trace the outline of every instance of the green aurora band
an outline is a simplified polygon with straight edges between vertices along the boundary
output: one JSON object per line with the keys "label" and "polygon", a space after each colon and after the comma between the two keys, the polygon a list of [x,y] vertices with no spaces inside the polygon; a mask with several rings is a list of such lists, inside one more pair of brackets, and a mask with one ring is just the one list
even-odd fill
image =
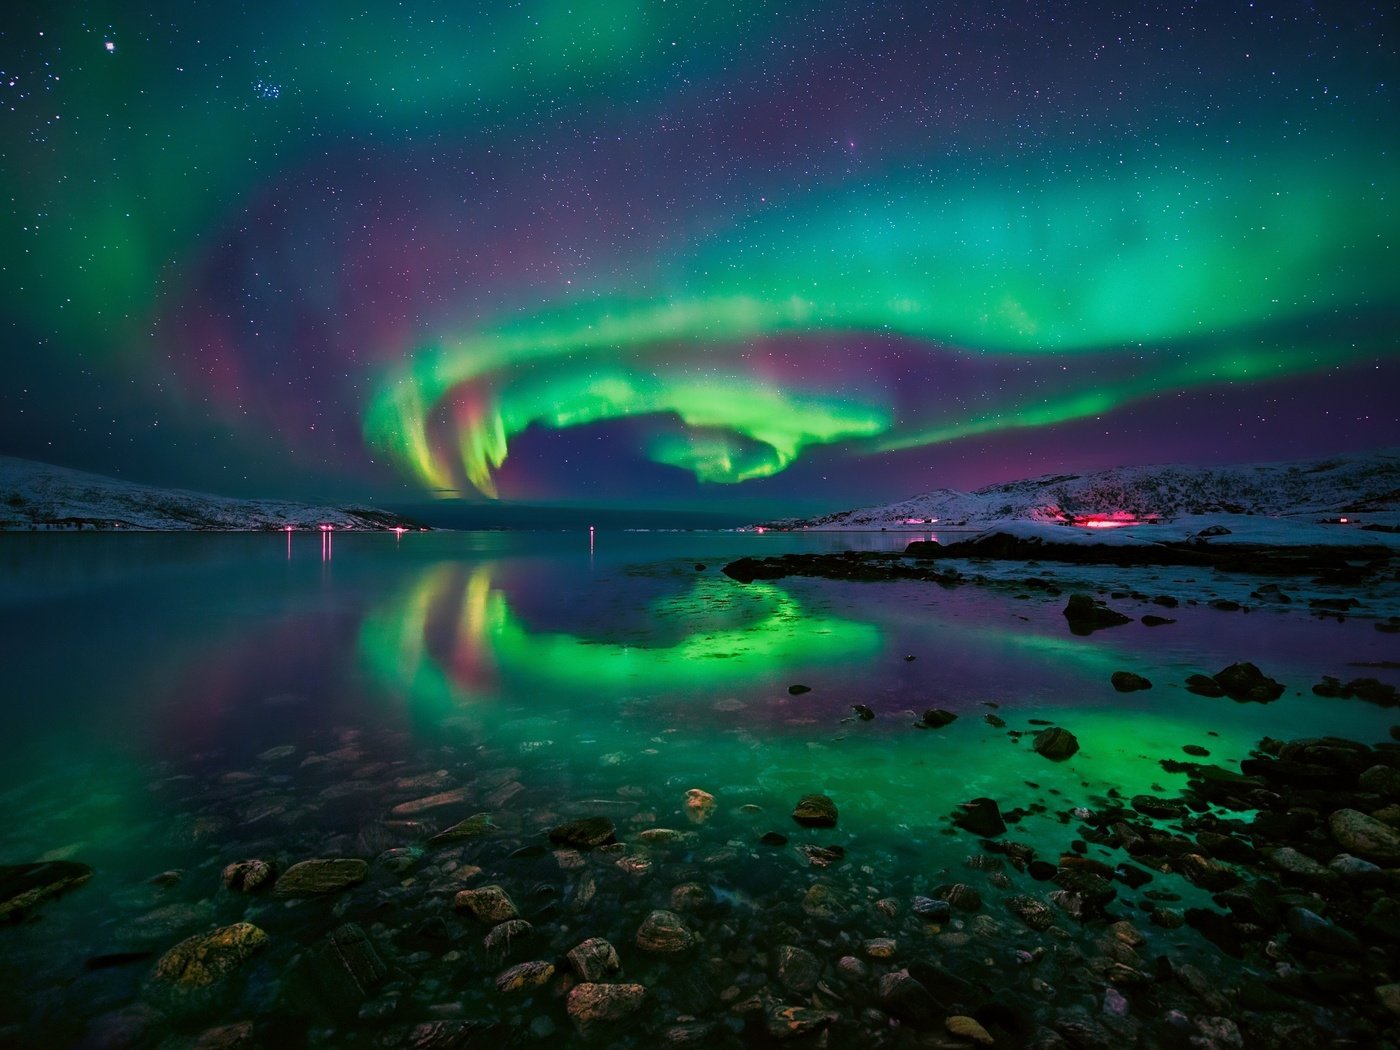
{"label": "green aurora band", "polygon": [[[1400,232],[1395,172],[1369,168],[1356,154],[1312,159],[1261,158],[1203,173],[1060,181],[1040,186],[1013,183],[939,199],[910,181],[742,223],[678,264],[665,293],[595,301],[503,319],[461,339],[441,339],[383,376],[364,416],[365,438],[431,489],[453,492],[459,476],[488,497],[514,437],[532,425],[560,428],[625,417],[672,413],[689,429],[654,441],[651,458],[692,471],[703,482],[736,483],[782,471],[808,446],[845,440],[865,454],[913,447],[1001,429],[1043,425],[1107,412],[1129,401],[1176,389],[1316,371],[1391,350],[1336,330],[1336,317],[1354,317],[1395,302],[1400,283],[1389,253]],[[772,335],[916,338],[934,349],[1009,357],[1106,355],[1116,362],[1114,375],[1085,390],[1082,379],[999,400],[973,418],[921,418],[897,427],[889,400],[868,392],[822,393],[817,375],[798,391],[746,374],[745,343]],[[456,461],[441,450],[433,434],[455,410]],[[1316,328],[1302,345],[1278,332]],[[687,348],[705,363],[676,363],[677,348]]]}

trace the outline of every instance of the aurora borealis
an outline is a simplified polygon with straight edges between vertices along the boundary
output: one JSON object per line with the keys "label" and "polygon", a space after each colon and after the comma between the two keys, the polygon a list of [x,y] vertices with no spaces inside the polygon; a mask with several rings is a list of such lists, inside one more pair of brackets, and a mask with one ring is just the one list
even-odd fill
{"label": "aurora borealis", "polygon": [[608,501],[636,505],[882,501],[929,488],[1130,462],[1263,460],[1400,443],[1396,326],[1400,289],[1394,15],[1383,5],[1149,5],[617,3],[497,5],[74,4],[6,17],[0,36],[6,383],[0,393],[3,451],[164,483],[262,493],[351,492],[383,497]]}

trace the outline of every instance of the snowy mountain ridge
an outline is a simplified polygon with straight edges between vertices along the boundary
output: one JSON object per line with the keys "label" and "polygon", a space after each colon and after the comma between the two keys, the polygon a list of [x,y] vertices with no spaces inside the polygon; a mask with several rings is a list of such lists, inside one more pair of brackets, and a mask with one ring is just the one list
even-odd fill
{"label": "snowy mountain ridge", "polygon": [[1009,521],[1075,524],[1150,522],[1211,515],[1330,516],[1381,514],[1389,518],[1400,511],[1400,449],[1306,461],[1225,467],[1147,466],[1117,468],[1084,474],[1058,474],[986,486],[970,492],[939,489],[886,505],[840,512],[819,517],[771,522],[772,527],[834,530],[922,530],[931,525],[981,527]]}
{"label": "snowy mountain ridge", "polygon": [[306,505],[290,501],[238,499],[190,491],[159,488],[14,457],[0,456],[0,531],[112,529],[175,531],[252,531],[294,529],[376,530],[418,527],[394,514],[372,509]]}

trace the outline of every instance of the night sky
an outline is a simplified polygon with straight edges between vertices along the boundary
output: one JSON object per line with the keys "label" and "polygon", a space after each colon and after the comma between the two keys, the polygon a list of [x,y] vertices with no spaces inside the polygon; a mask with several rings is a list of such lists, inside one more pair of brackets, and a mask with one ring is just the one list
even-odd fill
{"label": "night sky", "polygon": [[0,16],[0,451],[140,480],[242,495],[586,502],[624,506],[828,509],[1038,474],[1132,463],[1271,461],[1400,444],[1400,180],[1396,18],[1390,5],[1366,3],[781,3],[542,0],[532,3],[175,3],[24,3]]}

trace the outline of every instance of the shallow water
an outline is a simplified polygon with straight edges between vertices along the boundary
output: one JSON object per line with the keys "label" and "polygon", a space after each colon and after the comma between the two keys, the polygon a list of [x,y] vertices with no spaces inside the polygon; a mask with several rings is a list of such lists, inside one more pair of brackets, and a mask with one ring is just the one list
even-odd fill
{"label": "shallow water", "polygon": [[[666,864],[700,872],[738,910],[801,891],[821,874],[790,850],[762,852],[757,837],[773,829],[801,842],[840,843],[875,894],[901,897],[972,877],[961,865],[977,842],[947,821],[959,802],[982,795],[1029,811],[1009,835],[1054,857],[1074,837],[1068,813],[1116,788],[1125,795],[1180,786],[1158,763],[1195,743],[1232,766],[1264,735],[1384,738],[1391,715],[1365,703],[1314,698],[1311,683],[1392,656],[1393,640],[1362,619],[1337,622],[1270,608],[1239,615],[1183,606],[1170,627],[1125,626],[1079,638],[1066,629],[1061,598],[963,586],[788,580],[737,585],[718,571],[730,558],[800,550],[901,548],[912,536],[579,532],[518,534],[83,536],[0,537],[0,628],[6,689],[0,864],[72,857],[98,869],[91,883],[40,908],[37,920],[0,933],[6,943],[2,1024],[28,1038],[43,1028],[77,1039],[92,1021],[139,1000],[154,957],[185,936],[246,917],[282,940],[233,1013],[286,1009],[277,967],[365,901],[391,900],[392,880],[379,878],[334,902],[270,903],[221,889],[222,865],[252,855],[286,864],[313,856],[375,856],[397,833],[407,842],[478,811],[490,812],[513,848],[541,843],[550,824],[603,809],[627,832],[657,825],[695,832],[682,856],[665,856],[597,922],[621,949],[648,908],[666,906]],[[419,987],[396,1017],[496,1016],[488,967],[472,960],[416,960]],[[1191,696],[1182,681],[1248,659],[1288,686],[1285,698],[1267,706]],[[473,802],[387,835],[381,828],[391,806],[432,792],[421,786],[435,773],[443,786],[470,785]],[[1035,719],[1071,728],[1083,748],[1070,762],[1050,763],[1029,749]],[[807,792],[827,793],[841,810],[836,831],[804,831],[788,815]],[[500,861],[482,877],[526,889],[536,881],[487,849],[455,853],[452,864]],[[718,809],[704,825],[686,820],[686,789],[712,792]],[[1118,668],[1147,675],[1154,689],[1119,695],[1108,682]],[[395,939],[395,917],[375,911],[382,953],[411,955]],[[912,727],[926,707],[951,709],[960,719],[941,731]],[[1182,953],[1204,950],[1193,932],[1154,932]],[[140,956],[124,964],[85,969],[84,961],[119,952]],[[1124,599],[1112,604],[1135,616],[1162,609]],[[423,1010],[441,980],[446,1012]],[[172,868],[184,874],[161,888],[147,880]],[[857,702],[877,712],[871,722],[852,719]],[[1190,900],[1195,891],[1170,875],[1171,888]],[[653,975],[655,963],[637,958],[631,971]],[[450,884],[451,864],[430,874]]]}

